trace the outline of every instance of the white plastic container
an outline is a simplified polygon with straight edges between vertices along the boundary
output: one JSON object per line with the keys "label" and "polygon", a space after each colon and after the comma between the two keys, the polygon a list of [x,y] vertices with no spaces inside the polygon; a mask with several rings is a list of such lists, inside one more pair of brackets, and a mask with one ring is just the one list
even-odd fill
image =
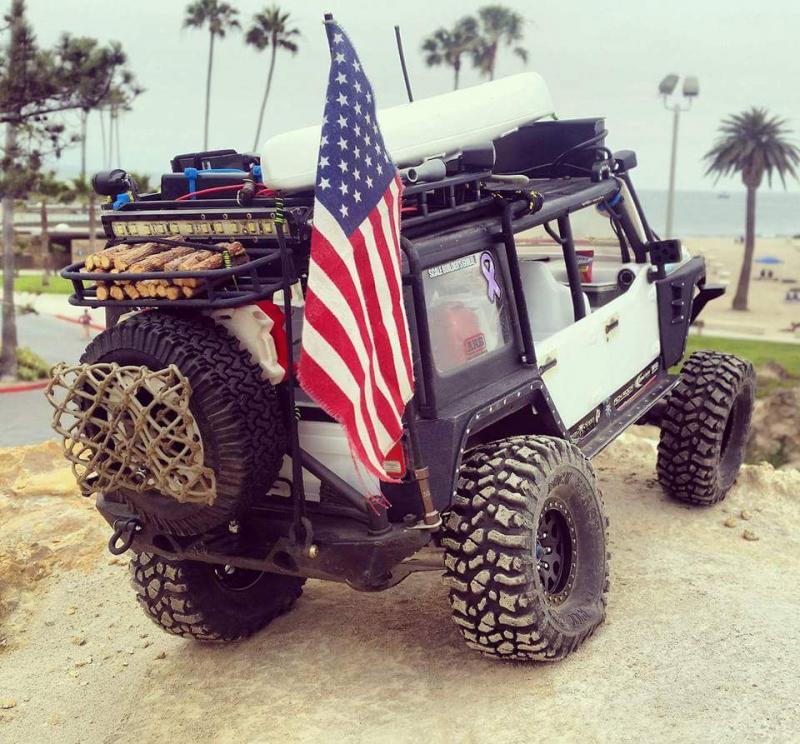
{"label": "white plastic container", "polygon": [[[378,111],[378,121],[387,147],[397,167],[416,166],[431,157],[458,153],[462,148],[491,141],[523,125],[553,114],[554,110],[550,94],[545,82],[536,72],[526,72],[494,81]],[[285,190],[312,189],[315,179],[321,131],[320,125],[278,134],[268,140],[262,150],[261,159],[264,181],[269,187]]]}
{"label": "white plastic container", "polygon": [[[300,445],[360,493],[378,493],[378,481],[363,468],[359,469],[353,459],[344,430],[338,423],[303,421],[299,423],[299,433]],[[291,459],[287,454],[283,461],[280,475],[285,481],[278,480],[269,491],[274,495],[290,496],[287,483],[292,477]],[[319,501],[320,480],[304,469],[303,474],[304,489],[308,500]]]}

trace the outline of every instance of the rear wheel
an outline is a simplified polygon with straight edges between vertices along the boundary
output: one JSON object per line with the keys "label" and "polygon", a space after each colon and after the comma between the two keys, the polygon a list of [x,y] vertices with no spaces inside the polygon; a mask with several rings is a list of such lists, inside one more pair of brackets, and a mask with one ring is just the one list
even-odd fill
{"label": "rear wheel", "polygon": [[453,508],[447,520],[442,541],[446,551],[445,563],[453,618],[470,647],[489,655],[518,660],[559,660],[575,650],[604,621],[607,584],[606,521],[601,498],[590,463],[575,446],[563,440],[537,436],[507,438],[470,450],[461,469]]}
{"label": "rear wheel", "polygon": [[749,432],[755,393],[755,375],[751,363],[735,356],[704,350],[691,355],[682,368],[679,382],[668,397],[662,420],[657,464],[658,480],[673,498],[693,504],[710,505],[723,499],[734,484],[743,460]]}
{"label": "rear wheel", "polygon": [[133,557],[130,562],[131,580],[141,606],[155,623],[170,633],[203,641],[217,642],[234,641],[244,638],[263,628],[279,615],[289,610],[300,595],[305,579],[291,576],[191,561],[172,561],[154,554],[142,553]]}
{"label": "rear wheel", "polygon": [[[277,476],[287,446],[284,412],[276,389],[262,378],[259,368],[247,352],[240,349],[236,340],[208,317],[147,311],[135,315],[98,335],[86,349],[81,362],[142,366],[158,371],[174,364],[189,381],[192,390],[189,406],[203,444],[204,466],[214,469],[216,484],[214,504],[180,503],[167,495],[151,491],[138,492],[121,490],[106,495],[109,499],[126,504],[141,520],[170,534],[183,535],[199,534],[234,518],[256,497],[266,492]],[[122,438],[117,445],[126,446]]]}

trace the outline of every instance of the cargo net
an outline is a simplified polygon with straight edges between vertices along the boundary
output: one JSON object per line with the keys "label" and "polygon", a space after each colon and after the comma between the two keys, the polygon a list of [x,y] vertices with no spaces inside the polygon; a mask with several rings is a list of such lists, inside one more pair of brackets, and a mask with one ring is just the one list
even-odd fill
{"label": "cargo net", "polygon": [[174,364],[157,372],[142,366],[121,366],[115,363],[84,364],[73,366],[62,363],[53,368],[45,394],[54,409],[53,428],[63,439],[65,455],[70,462],[81,491],[86,495],[123,489],[138,492],[155,491],[178,501],[212,505],[215,498],[215,477],[212,469],[204,466],[204,450],[197,425],[188,405],[192,387]]}

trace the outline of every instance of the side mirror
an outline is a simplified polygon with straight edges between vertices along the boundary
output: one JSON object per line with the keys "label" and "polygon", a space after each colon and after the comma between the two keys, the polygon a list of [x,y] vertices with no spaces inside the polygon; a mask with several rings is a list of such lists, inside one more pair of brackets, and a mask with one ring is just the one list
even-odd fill
{"label": "side mirror", "polygon": [[92,187],[96,194],[103,196],[114,197],[131,189],[130,179],[126,171],[119,169],[113,169],[108,171],[101,171],[95,174],[92,178]]}

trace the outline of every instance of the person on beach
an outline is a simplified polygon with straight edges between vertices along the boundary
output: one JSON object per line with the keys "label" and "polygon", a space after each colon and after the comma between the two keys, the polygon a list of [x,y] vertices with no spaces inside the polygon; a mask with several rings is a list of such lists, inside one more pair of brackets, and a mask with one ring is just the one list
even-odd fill
{"label": "person on beach", "polygon": [[84,337],[86,340],[90,339],[91,333],[90,325],[91,323],[91,317],[88,311],[88,309],[84,309],[83,314],[79,318],[79,322],[83,328]]}

